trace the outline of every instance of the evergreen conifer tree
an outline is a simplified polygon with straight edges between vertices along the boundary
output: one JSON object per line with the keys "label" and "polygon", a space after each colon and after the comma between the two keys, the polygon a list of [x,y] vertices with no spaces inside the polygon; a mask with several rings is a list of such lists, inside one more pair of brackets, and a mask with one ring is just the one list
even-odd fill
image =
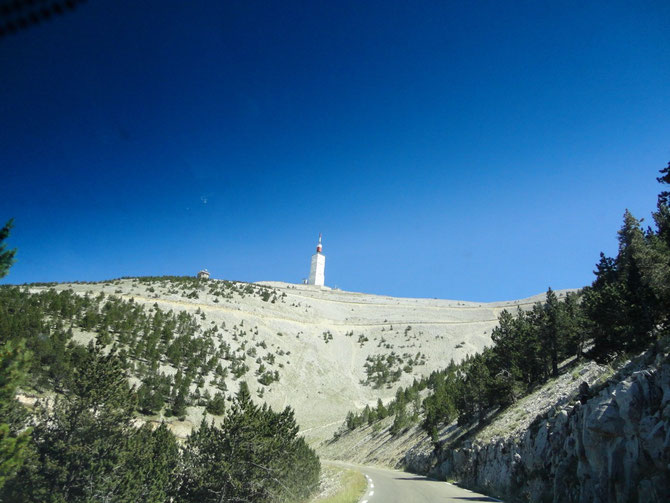
{"label": "evergreen conifer tree", "polygon": [[154,431],[146,427],[138,429],[132,423],[135,406],[134,394],[130,390],[122,364],[114,352],[107,352],[99,345],[90,344],[75,370],[67,393],[55,399],[54,404],[43,404],[37,411],[38,417],[32,435],[36,455],[28,460],[5,488],[4,501],[23,502],[36,502],[149,501],[155,503],[166,501],[171,493],[178,464],[177,447],[173,435],[163,426]]}
{"label": "evergreen conifer tree", "polygon": [[380,421],[388,416],[388,411],[386,407],[384,405],[380,397],[377,402],[376,411],[377,417]]}
{"label": "evergreen conifer tree", "polygon": [[561,311],[558,299],[552,289],[548,288],[546,295],[546,300],[544,306],[544,311],[545,315],[541,333],[543,349],[549,357],[551,368],[551,375],[555,377],[558,376],[558,369],[559,355],[562,343],[562,327],[561,325],[562,319]]}
{"label": "evergreen conifer tree", "polygon": [[13,225],[13,219],[10,219],[0,230],[0,279],[8,274],[10,268],[14,261],[14,257],[16,253],[16,249],[10,250],[6,250],[6,245],[4,241],[8,238],[11,229]]}
{"label": "evergreen conifer tree", "polygon": [[[15,399],[16,388],[23,382],[28,365],[29,355],[25,350],[25,346],[22,342],[0,341],[0,490],[4,485],[6,480],[12,476],[21,466],[28,452],[28,445],[30,438],[30,430],[22,429],[24,416],[22,408]],[[16,250],[6,250],[5,242],[14,221],[10,220],[0,231],[0,278],[6,276],[12,264]]]}
{"label": "evergreen conifer tree", "polygon": [[213,398],[209,400],[206,407],[206,411],[211,414],[216,415],[223,415],[225,411],[225,399],[224,394],[218,391]]}
{"label": "evergreen conifer tree", "polygon": [[15,395],[17,386],[23,381],[28,364],[28,356],[22,344],[9,341],[0,345],[0,490],[4,485],[6,480],[14,475],[22,465],[29,452],[30,429],[23,429],[25,414],[16,400]]}

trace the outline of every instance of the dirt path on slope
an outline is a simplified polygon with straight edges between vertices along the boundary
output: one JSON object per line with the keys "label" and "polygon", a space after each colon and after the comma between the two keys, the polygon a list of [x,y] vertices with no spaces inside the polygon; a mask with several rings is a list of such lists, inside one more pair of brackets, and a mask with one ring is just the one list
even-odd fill
{"label": "dirt path on slope", "polygon": [[[137,294],[123,294],[121,297],[137,299],[147,303],[155,303],[182,306],[191,308],[212,311],[222,311],[240,314],[246,314],[266,319],[311,325],[322,325],[327,324],[331,326],[358,327],[384,327],[393,323],[405,323],[418,326],[443,325],[468,325],[473,324],[497,322],[497,317],[488,319],[465,321],[419,321],[407,320],[363,323],[334,321],[327,318],[321,318],[314,320],[284,317],[262,313],[257,313],[237,308],[183,301],[181,300],[172,300],[156,298],[152,298]],[[369,306],[370,304],[361,303],[360,306]],[[388,307],[390,306],[381,304],[380,306]]]}

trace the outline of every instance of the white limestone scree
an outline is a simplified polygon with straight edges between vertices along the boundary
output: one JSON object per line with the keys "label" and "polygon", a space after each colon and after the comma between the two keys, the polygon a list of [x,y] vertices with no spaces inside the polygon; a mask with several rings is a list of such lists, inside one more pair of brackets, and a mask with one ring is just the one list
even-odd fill
{"label": "white limestone scree", "polygon": [[325,263],[326,257],[322,253],[322,237],[319,233],[319,239],[315,254],[311,258],[310,274],[309,275],[308,284],[320,286],[324,286],[325,280]]}

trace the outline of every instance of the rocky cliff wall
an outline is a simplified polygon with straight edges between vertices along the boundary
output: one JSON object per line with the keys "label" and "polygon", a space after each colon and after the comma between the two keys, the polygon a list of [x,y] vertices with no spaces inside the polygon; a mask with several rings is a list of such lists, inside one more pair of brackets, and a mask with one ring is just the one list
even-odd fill
{"label": "rocky cliff wall", "polygon": [[432,473],[438,477],[459,480],[464,483],[515,501],[592,502],[670,502],[670,360],[666,346],[649,352],[628,365],[598,389],[586,390],[581,399],[559,407],[546,416],[537,420],[523,433],[507,438],[499,438],[484,442],[466,442],[459,448],[440,451]]}

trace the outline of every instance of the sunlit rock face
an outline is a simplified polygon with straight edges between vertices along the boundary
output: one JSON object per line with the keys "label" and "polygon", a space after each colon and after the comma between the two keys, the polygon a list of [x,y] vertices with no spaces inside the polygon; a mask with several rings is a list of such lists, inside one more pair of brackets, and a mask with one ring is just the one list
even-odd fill
{"label": "sunlit rock face", "polygon": [[650,351],[640,360],[629,364],[600,388],[591,389],[588,395],[556,409],[551,413],[537,420],[523,433],[504,439],[492,439],[486,443],[466,444],[459,449],[442,453],[435,470],[439,476],[459,479],[502,496],[517,497],[530,501],[577,502],[666,502],[670,495],[670,360],[666,349],[658,352]]}

